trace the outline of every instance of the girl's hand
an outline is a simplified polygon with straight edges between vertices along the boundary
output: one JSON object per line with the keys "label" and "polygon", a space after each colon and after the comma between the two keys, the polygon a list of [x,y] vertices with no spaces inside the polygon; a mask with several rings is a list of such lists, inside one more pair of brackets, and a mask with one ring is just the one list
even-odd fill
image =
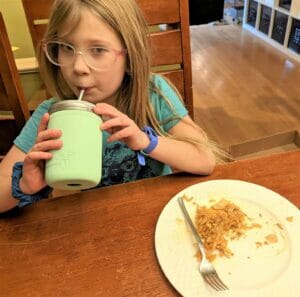
{"label": "girl's hand", "polygon": [[117,141],[121,141],[128,145],[127,146],[133,150],[140,150],[146,148],[150,142],[148,138],[144,132],[137,126],[135,122],[126,115],[110,105],[105,103],[98,103],[94,109],[94,112],[99,115],[101,115],[104,121],[100,128],[106,131],[111,134],[107,140],[110,142]]}
{"label": "girl's hand", "polygon": [[51,129],[47,130],[47,127],[49,119],[49,114],[47,113],[42,116],[38,129],[38,132],[35,145],[33,146],[31,150],[26,156],[24,160],[22,177],[20,181],[20,187],[23,193],[28,194],[32,194],[36,193],[46,186],[45,176],[44,172],[45,164],[45,160],[51,159],[52,155],[48,150],[58,149],[62,147],[62,141],[58,139],[62,134],[61,130],[57,130]]}

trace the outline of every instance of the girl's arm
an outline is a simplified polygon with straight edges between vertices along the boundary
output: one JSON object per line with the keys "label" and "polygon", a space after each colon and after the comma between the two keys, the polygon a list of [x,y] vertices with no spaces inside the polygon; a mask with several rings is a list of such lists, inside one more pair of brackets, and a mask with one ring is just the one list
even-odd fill
{"label": "girl's arm", "polygon": [[[176,170],[188,172],[195,174],[208,174],[212,173],[216,163],[214,155],[209,147],[200,147],[186,141],[172,139],[165,137],[159,137],[158,144],[156,148],[150,153],[151,157],[164,163],[167,164]],[[189,116],[185,116],[182,120],[169,130],[169,133],[176,138],[194,138],[201,140],[202,138],[204,145],[207,141],[206,135],[196,125]]]}
{"label": "girl's arm", "polygon": [[0,164],[0,213],[8,210],[14,207],[18,204],[18,200],[12,197],[11,192],[11,183],[12,169],[14,164],[19,161],[23,161],[25,157],[25,153],[23,152],[15,146],[13,146],[7,154]]}
{"label": "girl's arm", "polygon": [[[170,166],[175,169],[196,174],[210,174],[213,170],[215,166],[215,157],[208,145],[208,142],[206,136],[198,126],[193,122],[189,116],[185,116],[174,126],[168,131],[171,135],[179,139],[190,138],[199,140],[203,140],[204,145],[201,147],[188,142],[189,141],[171,139],[167,137],[159,137],[158,144],[154,150],[149,154],[152,158]],[[141,150],[147,147],[150,141],[146,135],[132,120],[112,106],[104,103],[98,103],[94,111],[98,114],[109,118],[101,125],[101,129],[105,130],[111,134],[107,141],[123,141],[133,150]]]}
{"label": "girl's arm", "polygon": [[62,141],[58,139],[61,135],[61,130],[47,129],[47,126],[49,118],[49,114],[47,113],[42,116],[37,133],[36,141],[30,151],[26,154],[14,145],[7,154],[0,164],[0,212],[6,211],[16,206],[20,202],[11,196],[12,186],[12,172],[14,164],[19,161],[23,162],[22,175],[19,181],[19,187],[22,193],[26,195],[32,195],[37,193],[41,190],[46,187],[46,183],[44,173],[44,162],[52,157],[52,155],[49,151],[61,148],[62,144]]}

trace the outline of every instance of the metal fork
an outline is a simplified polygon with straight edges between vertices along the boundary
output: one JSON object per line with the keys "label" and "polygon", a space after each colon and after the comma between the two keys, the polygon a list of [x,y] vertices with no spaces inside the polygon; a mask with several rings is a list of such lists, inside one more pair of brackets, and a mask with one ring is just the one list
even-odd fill
{"label": "metal fork", "polygon": [[228,290],[228,287],[222,282],[211,262],[207,259],[203,242],[192,221],[190,217],[184,204],[183,198],[179,196],[178,201],[178,202],[180,206],[183,213],[184,217],[188,224],[196,241],[201,253],[202,257],[202,259],[199,266],[199,270],[201,274],[204,279],[211,287],[217,291],[221,291]]}

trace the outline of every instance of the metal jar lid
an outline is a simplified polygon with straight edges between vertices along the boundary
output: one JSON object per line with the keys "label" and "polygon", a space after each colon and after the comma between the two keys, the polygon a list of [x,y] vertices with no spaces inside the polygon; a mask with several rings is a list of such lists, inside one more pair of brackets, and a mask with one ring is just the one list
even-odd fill
{"label": "metal jar lid", "polygon": [[95,106],[94,104],[86,101],[67,99],[69,100],[65,100],[59,101],[53,104],[49,110],[49,114],[51,114],[58,111],[67,110],[79,110],[92,111]]}

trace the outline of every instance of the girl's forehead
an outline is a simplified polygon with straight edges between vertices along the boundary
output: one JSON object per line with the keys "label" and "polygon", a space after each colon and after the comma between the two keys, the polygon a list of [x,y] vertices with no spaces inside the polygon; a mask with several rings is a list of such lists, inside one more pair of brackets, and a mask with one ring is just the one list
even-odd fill
{"label": "girl's forehead", "polygon": [[82,9],[79,15],[75,19],[74,17],[66,19],[64,23],[58,28],[58,37],[62,38],[94,40],[100,40],[104,41],[106,40],[114,44],[116,43],[120,43],[121,41],[118,35],[113,28],[108,25],[100,16],[91,11],[87,9]]}

